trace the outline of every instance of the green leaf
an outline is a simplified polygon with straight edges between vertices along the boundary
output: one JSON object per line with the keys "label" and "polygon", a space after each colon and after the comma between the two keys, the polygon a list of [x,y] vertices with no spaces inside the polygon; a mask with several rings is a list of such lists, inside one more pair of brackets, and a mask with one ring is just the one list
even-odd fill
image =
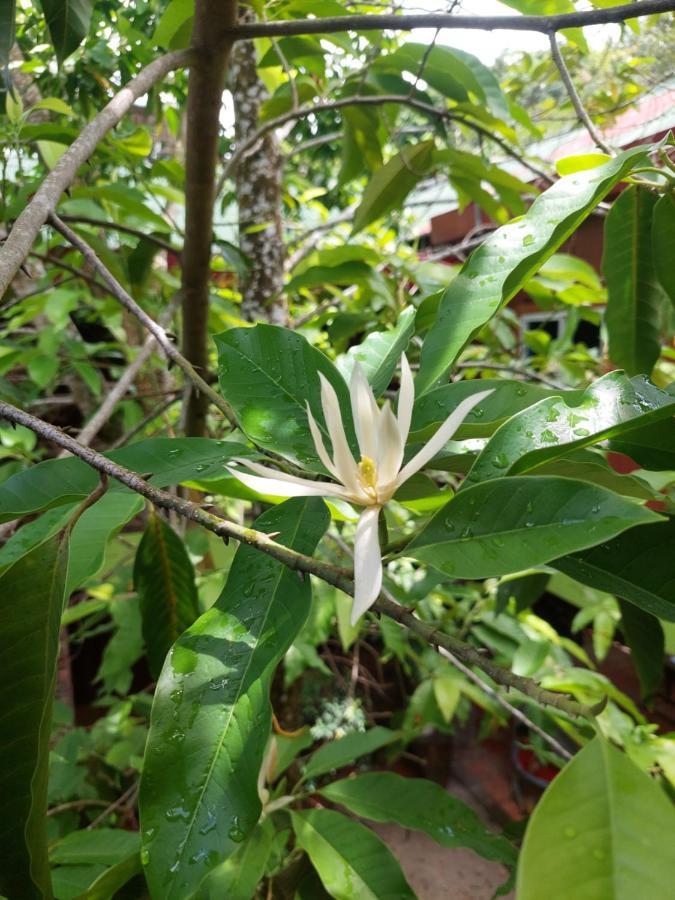
{"label": "green leaf", "polygon": [[417,395],[425,394],[443,378],[464,346],[492,316],[520,290],[524,284],[565,241],[618,181],[625,177],[648,148],[641,147],[627,151],[605,165],[561,179],[538,197],[523,217],[496,230],[468,259],[443,295],[435,322],[427,334],[422,350],[420,371],[416,381]]}
{"label": "green leaf", "polygon": [[[227,441],[215,441],[204,438],[152,438],[103,455],[136,472],[146,475],[153,486],[160,487],[192,480],[214,478],[223,474],[225,464],[234,457],[252,455],[245,445]],[[94,489],[98,481],[97,473],[84,462],[75,458],[47,460],[12,476],[0,485],[0,522],[8,520],[62,504],[83,499]],[[108,494],[130,491],[115,481],[111,480]]]}
{"label": "green leaf", "polygon": [[182,49],[189,46],[191,35],[195,4],[194,0],[171,0],[161,16],[153,35],[153,41],[159,46],[171,50]]}
{"label": "green leaf", "polygon": [[[513,415],[556,392],[550,389],[515,381],[496,379],[474,379],[455,382],[435,388],[417,399],[414,406],[411,427],[411,440],[422,441],[432,436],[439,424],[445,420],[464,399],[476,393],[488,390],[493,391],[484,401],[470,411],[454,436],[458,440],[491,436],[500,424]],[[580,392],[571,392],[568,396],[579,398]],[[481,369],[478,361],[475,368]]]}
{"label": "green leaf", "polygon": [[675,306],[675,268],[672,263],[672,250],[675,245],[675,198],[672,193],[666,193],[658,199],[654,207],[652,221],[652,249],[654,268],[661,286]]}
{"label": "green leaf", "polygon": [[631,652],[631,657],[639,678],[642,698],[649,699],[659,687],[663,677],[665,641],[663,627],[656,617],[625,601],[619,601],[621,612],[621,629]]}
{"label": "green leaf", "polygon": [[147,526],[136,553],[133,576],[134,588],[138,594],[143,623],[143,634],[147,650],[149,666],[153,677],[158,677],[170,648],[178,638],[195,620],[199,614],[199,604],[193,565],[179,536],[155,512],[151,512]]}
{"label": "green leaf", "polygon": [[401,356],[405,351],[414,332],[415,308],[410,306],[401,313],[394,328],[385,332],[371,332],[358,347],[352,347],[338,364],[338,368],[348,383],[355,363],[359,362],[376,396],[380,396],[389,385],[393,374],[399,362]]}
{"label": "green leaf", "polygon": [[247,839],[232,856],[219,866],[208,876],[197,895],[198,900],[251,900],[255,895],[257,887],[263,876],[272,848],[275,830],[268,818],[256,826]]}
{"label": "green leaf", "polygon": [[543,594],[550,579],[550,573],[533,572],[519,577],[505,579],[499,583],[497,591],[496,613],[498,614],[504,611],[509,601],[513,599],[518,613],[531,607]]}
{"label": "green leaf", "polygon": [[343,379],[329,360],[303,337],[281,327],[259,324],[252,328],[236,328],[215,336],[219,361],[219,374],[221,393],[232,407],[245,434],[259,446],[281,453],[297,463],[323,473],[307,424],[306,402],[326,436],[320,398],[319,372],[323,374],[336,390],[349,438],[353,439],[348,388]]}
{"label": "green leaf", "polygon": [[0,656],[3,660],[3,676],[0,682],[0,705],[5,738],[0,747],[0,793],[3,799],[3,823],[0,827],[0,892],[10,897],[33,898],[51,897],[51,891],[47,852],[46,812],[51,709],[59,644],[59,632],[68,560],[68,533],[62,533],[43,543],[9,567],[0,577],[0,600],[2,627],[0,631]]}
{"label": "green leaf", "polygon": [[0,69],[4,70],[9,61],[9,54],[14,42],[15,34],[16,12],[16,0],[0,0]]}
{"label": "green leaf", "polygon": [[365,774],[335,782],[321,789],[319,793],[330,801],[344,806],[359,817],[378,822],[395,822],[405,828],[424,832],[445,848],[468,847],[485,858],[513,865],[516,860],[516,849],[504,838],[488,831],[472,809],[438,785],[426,779],[405,778],[392,772]]}
{"label": "green leaf", "polygon": [[139,833],[110,828],[99,828],[94,830],[75,831],[68,834],[50,848],[50,861],[55,864],[90,864],[99,863],[111,866],[124,860],[139,849]]}
{"label": "green leaf", "polygon": [[605,319],[608,336],[610,359],[631,374],[650,373],[661,351],[660,320],[664,294],[656,275],[652,249],[652,218],[658,197],[651,190],[633,185],[623,191],[613,205],[606,219],[602,267],[607,285],[608,296]]}
{"label": "green leaf", "polygon": [[583,584],[615,595],[635,605],[644,611],[667,621],[675,622],[675,560],[672,553],[675,542],[675,518],[670,517],[666,520],[645,528],[634,528],[615,538],[583,552],[555,560],[552,566]]}
{"label": "green leaf", "polygon": [[332,810],[322,809],[314,809],[291,813],[292,822],[298,844],[308,855],[328,893],[337,900],[413,900],[415,896],[400,868],[399,864],[379,837],[363,825]]}
{"label": "green leaf", "polygon": [[73,51],[77,49],[82,41],[88,35],[93,5],[93,0],[39,0],[56,54],[59,63],[63,62]]}
{"label": "green leaf", "polygon": [[675,419],[671,418],[666,420],[632,430],[627,434],[611,438],[608,443],[610,450],[626,454],[643,468],[660,471],[665,470],[675,470]]}
{"label": "green leaf", "polygon": [[400,739],[400,733],[377,725],[365,732],[354,732],[325,744],[314,753],[308,762],[303,774],[303,780],[312,779],[350,764],[356,759],[369,754]]}
{"label": "green leaf", "polygon": [[479,579],[507,574],[541,565],[565,553],[570,553],[606,540],[635,525],[659,521],[659,516],[647,509],[602,488],[565,478],[541,477],[498,478],[463,490],[438,512],[405,549],[402,554],[428,563],[446,574],[460,578]]}
{"label": "green leaf", "polygon": [[562,176],[573,174],[577,172],[596,168],[612,159],[608,154],[602,153],[590,153],[584,154],[572,155],[556,160],[555,165],[557,173]]}
{"label": "green leaf", "polygon": [[[271,723],[269,689],[276,666],[300,630],[308,614],[311,600],[309,579],[299,582],[297,574],[252,547],[239,546],[221,597],[176,642],[166,662],[156,690],[141,785],[140,802],[143,848],[142,857],[151,894],[170,900],[191,896],[208,872],[234,852],[257,823],[261,809],[256,786]],[[320,499],[291,499],[263,514],[254,525],[264,532],[280,532],[275,539],[302,553],[312,553],[329,522],[328,511]]]}
{"label": "green leaf", "polygon": [[672,895],[672,836],[675,830],[675,811],[662,789],[621,753],[601,738],[596,738],[576,755],[549,786],[529,820],[518,866],[517,887],[518,900],[541,900],[543,885],[548,900],[607,898],[614,900],[666,897]]}
{"label": "green leaf", "polygon": [[573,392],[570,405],[565,395],[546,398],[511,418],[498,429],[478,457],[467,478],[467,483],[530,471],[546,462],[564,455],[571,449],[597,443],[604,439],[621,435],[631,430],[671,416],[675,410],[675,396],[660,390],[643,378],[628,379],[621,371],[608,374],[594,382],[579,398],[578,392]]}
{"label": "green leaf", "polygon": [[125,859],[108,868],[92,882],[84,893],[79,896],[76,900],[111,900],[121,888],[142,871],[138,849]]}
{"label": "green leaf", "polygon": [[419,181],[427,175],[431,164],[434,141],[428,140],[406,147],[394,156],[371,177],[364,191],[362,199],[354,215],[352,234],[355,234],[391,210],[401,207],[406,197]]}
{"label": "green leaf", "polygon": [[287,286],[287,290],[294,291],[304,288],[322,287],[327,284],[342,285],[350,285],[366,281],[373,275],[373,268],[365,262],[360,260],[349,260],[334,266],[321,265],[311,266],[292,278]]}

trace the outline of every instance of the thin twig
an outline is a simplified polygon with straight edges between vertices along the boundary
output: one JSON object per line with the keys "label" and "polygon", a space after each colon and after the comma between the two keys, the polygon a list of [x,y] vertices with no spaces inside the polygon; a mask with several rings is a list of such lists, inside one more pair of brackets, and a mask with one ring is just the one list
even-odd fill
{"label": "thin twig", "polygon": [[604,140],[596,128],[587,112],[575,87],[568,69],[560,50],[555,32],[549,33],[549,39],[552,56],[579,120],[587,130],[594,143],[608,155],[613,156],[614,152]]}
{"label": "thin twig", "polygon": [[157,408],[154,408],[134,426],[114,442],[110,447],[111,451],[124,445],[149,424],[161,416],[173,405],[182,398],[179,396],[173,396],[167,400]]}
{"label": "thin twig", "polygon": [[139,782],[135,782],[116,800],[107,806],[105,810],[98,816],[87,826],[86,831],[93,830],[114,812],[122,806],[133,799],[138,790]]}
{"label": "thin twig", "polygon": [[[184,518],[197,523],[224,539],[232,538],[267,554],[292,570],[312,574],[352,596],[354,592],[353,580],[344,570],[278,543],[266,534],[209,513],[200,506],[185,499],[154,487],[139,475],[91,449],[83,446],[60,429],[29,414],[4,401],[0,401],[0,417],[25,426],[44,438],[66,449],[93,468],[116,479],[160,508],[173,511]],[[496,682],[514,688],[537,702],[553,707],[568,715],[590,717],[596,710],[579,703],[566,695],[543,689],[532,679],[517,675],[485,658],[476,648],[451,636],[420,620],[409,610],[381,594],[372,610],[388,616],[434,647],[444,647],[465,663],[481,669]]]}
{"label": "thin twig", "polygon": [[179,367],[199,392],[203,393],[227,418],[234,425],[236,420],[233,413],[226,401],[209,385],[182,354],[168,337],[164,328],[152,319],[127,292],[98,257],[90,246],[55,214],[50,214],[49,223],[71,244],[78,249],[85,259],[105,282],[109,290],[118,302],[141,322],[141,323],[155,339],[167,357]]}
{"label": "thin twig", "polygon": [[178,254],[180,253],[180,248],[175,247],[167,241],[151,233],[147,233],[139,229],[127,225],[93,217],[81,215],[71,215],[61,214],[62,221],[69,223],[76,223],[86,224],[99,227],[105,230],[111,230],[139,238],[155,245],[161,249]]}

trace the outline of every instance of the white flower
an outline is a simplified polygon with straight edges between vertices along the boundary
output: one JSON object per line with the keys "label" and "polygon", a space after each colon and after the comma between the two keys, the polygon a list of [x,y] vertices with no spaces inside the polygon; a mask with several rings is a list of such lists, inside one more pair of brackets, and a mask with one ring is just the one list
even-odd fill
{"label": "white flower", "polygon": [[463,400],[430,439],[408,463],[402,465],[405,445],[410,428],[414,399],[413,379],[407,358],[401,355],[401,379],[396,416],[388,399],[380,409],[362,368],[356,362],[350,381],[351,406],[361,458],[357,463],[348,445],[337,396],[330,382],[320,373],[322,409],[332,448],[332,457],[327,451],[319,428],[307,404],[307,414],[311,433],[319,459],[337,483],[313,481],[287,474],[244,459],[235,460],[257,474],[230,469],[230,473],[257,492],[283,497],[310,496],[335,497],[365,508],[357,524],[354,551],[355,592],[352,613],[352,625],[374,603],[381,590],[383,572],[378,536],[378,518],[383,505],[390,500],[401,485],[430,461],[450,439],[469,411],[490,394],[491,390],[478,392]]}

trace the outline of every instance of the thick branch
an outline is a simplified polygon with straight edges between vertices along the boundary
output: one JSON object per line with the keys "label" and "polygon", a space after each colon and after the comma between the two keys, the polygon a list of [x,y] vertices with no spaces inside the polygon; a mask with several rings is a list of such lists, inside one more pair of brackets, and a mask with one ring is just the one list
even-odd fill
{"label": "thick branch", "polygon": [[474,30],[494,31],[503,30],[554,33],[565,29],[621,22],[638,17],[668,12],[675,10],[675,0],[642,0],[644,1],[606,8],[549,16],[514,15],[500,16],[481,16],[438,14],[398,15],[394,14],[358,15],[279,21],[241,25],[227,32],[222,36],[237,40],[249,38],[338,33],[349,31],[406,31],[418,28]]}
{"label": "thick branch", "polygon": [[[0,417],[25,426],[44,438],[67,450],[98,471],[116,479],[158,507],[174,511],[183,517],[199,524],[223,539],[233,538],[271,556],[291,569],[313,575],[333,585],[349,595],[353,595],[353,581],[344,570],[293,550],[276,542],[266,534],[213,515],[196,504],[153,487],[139,475],[104,456],[82,445],[59,429],[5,402],[0,400]],[[541,688],[534,680],[517,675],[485,658],[476,648],[444,633],[415,617],[412,612],[381,595],[374,606],[375,610],[388,616],[406,627],[424,641],[436,647],[443,647],[466,664],[478,667],[496,682],[515,689],[534,700],[572,716],[590,716],[594,711],[564,695]]]}
{"label": "thick branch", "polygon": [[167,357],[179,367],[195,387],[197,392],[205,398],[205,402],[209,400],[234,424],[234,417],[229,405],[202,377],[171,341],[163,327],[152,319],[135,301],[101,261],[89,245],[57,216],[51,213],[48,221],[64,238],[82,254],[85,259],[103,280],[112,296],[140,322],[155,339]]}
{"label": "thick branch", "polygon": [[614,155],[612,150],[604,140],[595,126],[586,110],[573,82],[569,71],[560,50],[556,34],[550,32],[549,39],[552,56],[576,113],[581,124],[585,127],[594,143],[608,155]]}
{"label": "thick branch", "polygon": [[139,72],[137,76],[120,90],[107,105],[83,130],[42,183],[15,223],[8,237],[0,249],[0,297],[2,297],[22,264],[28,255],[40,229],[55,209],[62,194],[73,182],[81,165],[89,159],[104,136],[115,127],[136,100],[173,70],[189,65],[194,57],[192,52],[185,50],[165,55],[155,60]]}
{"label": "thick branch", "polygon": [[[186,358],[201,375],[206,375],[208,367],[208,321],[213,215],[221,108],[227,62],[232,40],[216,43],[219,35],[236,24],[237,0],[196,0],[192,39],[196,58],[189,72],[186,128],[185,193],[185,239],[182,257],[183,325],[182,348]],[[186,402],[185,429],[188,436],[205,434],[207,402],[205,394],[191,391]]]}

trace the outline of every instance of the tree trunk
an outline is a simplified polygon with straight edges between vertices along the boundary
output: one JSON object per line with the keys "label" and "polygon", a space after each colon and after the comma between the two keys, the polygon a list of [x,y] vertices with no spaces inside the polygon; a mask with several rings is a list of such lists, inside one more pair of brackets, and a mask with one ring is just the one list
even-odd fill
{"label": "tree trunk", "polygon": [[[236,24],[237,0],[196,0],[192,46],[197,50],[197,61],[189,68],[186,141],[186,209],[185,240],[182,258],[182,275],[183,353],[202,376],[207,378],[208,358],[208,323],[211,250],[215,193],[215,176],[220,128],[220,115],[226,68],[231,45],[222,46],[222,33]],[[189,393],[185,418],[185,433],[189,436],[202,436],[206,430],[207,398],[193,390]]]}
{"label": "tree trunk", "polygon": [[[238,164],[236,174],[240,250],[250,259],[251,266],[241,283],[243,317],[250,321],[262,320],[282,325],[287,324],[287,308],[283,292],[283,272],[284,250],[281,216],[281,176],[282,162],[276,137],[273,132],[268,132],[259,142]],[[260,107],[268,95],[264,85],[258,76],[255,46],[252,41],[238,41],[233,50],[230,71],[230,79],[235,115],[235,136],[239,147],[256,132],[259,126]],[[252,12],[247,8],[240,17],[240,22],[253,20]]]}

